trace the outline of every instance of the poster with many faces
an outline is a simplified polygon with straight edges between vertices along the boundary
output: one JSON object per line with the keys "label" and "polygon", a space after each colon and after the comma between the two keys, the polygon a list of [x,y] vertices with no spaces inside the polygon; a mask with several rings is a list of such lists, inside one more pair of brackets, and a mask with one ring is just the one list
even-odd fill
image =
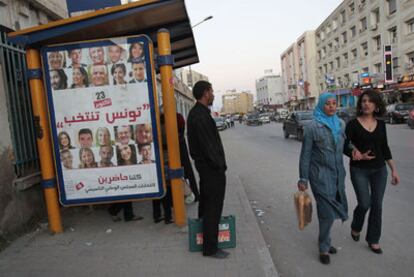
{"label": "poster with many faces", "polygon": [[161,197],[164,193],[159,143],[156,120],[156,93],[153,88],[152,43],[146,35],[44,47],[42,53],[49,112],[51,120],[54,149],[59,186],[60,200],[63,205],[75,205],[89,203],[97,203]]}

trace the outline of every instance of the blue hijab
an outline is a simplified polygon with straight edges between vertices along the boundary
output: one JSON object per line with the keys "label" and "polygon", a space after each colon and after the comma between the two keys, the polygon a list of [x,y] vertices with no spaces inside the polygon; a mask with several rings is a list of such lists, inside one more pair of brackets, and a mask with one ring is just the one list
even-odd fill
{"label": "blue hijab", "polygon": [[326,115],[324,111],[324,107],[328,99],[332,99],[330,98],[336,99],[335,95],[331,93],[324,93],[320,95],[319,99],[318,104],[314,111],[314,116],[315,120],[316,120],[329,128],[332,132],[335,143],[337,143],[341,132],[341,126],[340,122],[339,117],[335,114],[331,116]]}

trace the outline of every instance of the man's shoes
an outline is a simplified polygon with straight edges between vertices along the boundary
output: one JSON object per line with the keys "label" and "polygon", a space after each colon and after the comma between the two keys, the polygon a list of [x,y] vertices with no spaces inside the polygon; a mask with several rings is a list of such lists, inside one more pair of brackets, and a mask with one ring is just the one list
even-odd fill
{"label": "man's shoes", "polygon": [[206,255],[204,256],[218,259],[224,259],[228,257],[229,255],[229,253],[223,250],[219,249],[218,248],[217,252],[211,255]]}
{"label": "man's shoes", "polygon": [[368,244],[368,245],[371,250],[372,251],[377,254],[383,254],[383,252],[381,248],[380,247],[376,248],[374,248],[372,244]]}
{"label": "man's shoes", "polygon": [[329,264],[330,264],[330,256],[327,254],[320,254],[319,258],[321,263],[326,265]]}
{"label": "man's shoes", "polygon": [[111,215],[111,218],[113,222],[118,222],[122,220],[122,218],[120,216],[116,215]]}
{"label": "man's shoes", "polygon": [[171,219],[167,219],[167,217],[164,221],[165,224],[170,224],[175,222]]}
{"label": "man's shoes", "polygon": [[360,234],[356,235],[355,236],[352,230],[351,231],[351,236],[354,241],[359,241],[360,237]]}
{"label": "man's shoes", "polygon": [[157,217],[159,218],[154,218],[154,223],[158,223],[162,221],[163,220],[165,219],[162,217]]}
{"label": "man's shoes", "polygon": [[328,252],[330,253],[328,254],[336,254],[337,253],[337,249],[334,247],[332,246],[330,247]]}
{"label": "man's shoes", "polygon": [[136,221],[144,219],[142,216],[134,216],[134,217],[126,219],[125,220],[124,218],[125,222]]}

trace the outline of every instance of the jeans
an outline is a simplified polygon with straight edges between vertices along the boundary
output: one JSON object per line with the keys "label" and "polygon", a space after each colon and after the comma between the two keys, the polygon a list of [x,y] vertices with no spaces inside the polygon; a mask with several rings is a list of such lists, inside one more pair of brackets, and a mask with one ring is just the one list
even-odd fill
{"label": "jeans", "polygon": [[370,244],[378,244],[381,236],[382,214],[382,203],[387,181],[387,170],[385,165],[378,169],[368,169],[353,167],[350,168],[351,179],[357,198],[358,204],[354,211],[351,227],[355,232],[360,232],[362,229],[367,211],[369,210],[368,227],[366,237],[366,241]]}

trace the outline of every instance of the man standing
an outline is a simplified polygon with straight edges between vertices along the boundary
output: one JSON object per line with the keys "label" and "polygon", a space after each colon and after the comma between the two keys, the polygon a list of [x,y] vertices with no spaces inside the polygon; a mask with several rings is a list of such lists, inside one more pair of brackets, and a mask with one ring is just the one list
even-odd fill
{"label": "man standing", "polygon": [[200,189],[199,216],[203,221],[203,255],[221,259],[225,258],[230,254],[218,248],[218,227],[223,207],[226,182],[225,172],[227,168],[223,146],[215,122],[211,116],[211,112],[209,108],[213,103],[214,97],[212,86],[209,82],[203,81],[198,81],[193,88],[193,94],[197,102],[188,115],[188,139],[191,157],[194,159],[196,168],[200,177]]}

